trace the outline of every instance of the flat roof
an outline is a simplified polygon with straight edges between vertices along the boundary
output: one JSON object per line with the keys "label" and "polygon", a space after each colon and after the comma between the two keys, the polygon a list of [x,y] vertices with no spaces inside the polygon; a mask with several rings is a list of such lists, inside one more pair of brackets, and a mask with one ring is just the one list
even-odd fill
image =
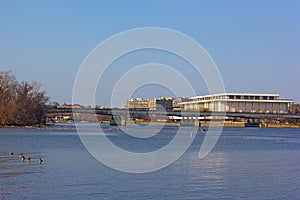
{"label": "flat roof", "polygon": [[276,103],[293,103],[294,101],[290,99],[284,99],[268,100],[256,100],[252,99],[254,100],[244,99],[211,99],[209,100],[196,100],[187,102],[183,102],[179,103],[180,105],[187,104],[201,103],[208,102],[216,102],[221,101],[228,102],[232,101],[230,102],[259,102]]}
{"label": "flat roof", "polygon": [[225,96],[223,95],[227,96],[231,95],[238,96],[271,96],[278,97],[281,95],[277,94],[266,94],[250,93],[221,93],[217,94],[207,95],[199,96],[191,97],[191,99],[203,98],[208,97]]}

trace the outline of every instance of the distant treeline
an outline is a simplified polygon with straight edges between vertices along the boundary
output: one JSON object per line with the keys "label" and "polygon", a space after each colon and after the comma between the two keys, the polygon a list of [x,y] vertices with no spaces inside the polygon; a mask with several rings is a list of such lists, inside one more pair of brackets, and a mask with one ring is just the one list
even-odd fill
{"label": "distant treeline", "polygon": [[30,82],[18,82],[13,74],[9,71],[1,72],[0,70],[0,126],[29,126],[42,124],[44,119],[44,115],[46,111],[47,106],[46,104],[49,98],[46,96],[44,91],[40,91],[40,84],[36,82],[28,83]]}

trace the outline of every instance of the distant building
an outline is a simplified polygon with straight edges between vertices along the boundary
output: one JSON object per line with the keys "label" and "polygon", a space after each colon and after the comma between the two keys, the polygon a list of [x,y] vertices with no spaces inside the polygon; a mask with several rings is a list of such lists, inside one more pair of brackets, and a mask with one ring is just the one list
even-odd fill
{"label": "distant building", "polygon": [[177,97],[173,99],[173,111],[181,111],[183,106],[179,103],[188,102],[192,101],[192,99],[185,97]]}
{"label": "distant building", "polygon": [[173,108],[173,99],[171,98],[161,97],[157,99],[146,99],[140,98],[132,99],[124,101],[123,106],[123,108],[137,110],[159,110],[163,111],[163,110],[167,111],[171,111]]}
{"label": "distant building", "polygon": [[201,111],[224,112],[240,112],[263,113],[288,113],[290,105],[294,102],[290,99],[279,99],[279,94],[258,94],[236,93],[224,93],[220,94],[191,97],[192,101],[179,103],[182,107],[183,110],[192,111]]}
{"label": "distant building", "polygon": [[122,106],[123,108],[132,109],[137,109],[148,110],[149,108],[149,100],[148,100],[141,98],[135,98],[137,99],[133,99],[127,100],[123,102],[123,106]]}
{"label": "distant building", "polygon": [[174,99],[170,98],[160,97],[162,98],[150,100],[151,103],[150,110],[165,111],[172,111],[173,109],[173,100]]}
{"label": "distant building", "polygon": [[90,106],[86,107],[78,104],[71,105],[73,104],[65,104],[61,105],[57,105],[56,108],[61,109],[77,109],[86,108],[90,108]]}

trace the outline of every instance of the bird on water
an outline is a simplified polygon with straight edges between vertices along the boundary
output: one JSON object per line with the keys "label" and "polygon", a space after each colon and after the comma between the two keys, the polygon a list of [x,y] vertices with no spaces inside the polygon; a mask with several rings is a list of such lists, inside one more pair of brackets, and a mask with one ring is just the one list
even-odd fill
{"label": "bird on water", "polygon": [[31,159],[31,157],[28,157],[26,160],[27,163],[30,163]]}
{"label": "bird on water", "polygon": [[39,162],[40,165],[41,163],[42,165],[43,161],[40,157]]}
{"label": "bird on water", "polygon": [[25,158],[22,152],[19,156],[19,157],[24,163],[25,160]]}

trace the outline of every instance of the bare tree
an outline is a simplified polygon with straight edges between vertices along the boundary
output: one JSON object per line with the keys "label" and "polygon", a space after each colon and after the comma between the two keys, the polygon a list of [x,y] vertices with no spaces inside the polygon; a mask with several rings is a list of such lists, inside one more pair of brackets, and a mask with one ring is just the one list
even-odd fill
{"label": "bare tree", "polygon": [[45,94],[45,92],[40,90],[41,87],[39,83],[33,82],[34,83],[24,82],[18,83],[14,75],[13,76],[10,71],[8,72],[0,72],[0,126],[9,125],[17,125],[21,126],[28,125],[34,125],[43,123],[44,115],[46,111],[46,104],[49,99]]}
{"label": "bare tree", "polygon": [[14,105],[15,101],[16,91],[18,84],[16,80],[15,76],[12,75],[10,71],[6,72],[0,72],[0,125],[5,125],[11,123],[13,116],[14,118],[15,109]]}

